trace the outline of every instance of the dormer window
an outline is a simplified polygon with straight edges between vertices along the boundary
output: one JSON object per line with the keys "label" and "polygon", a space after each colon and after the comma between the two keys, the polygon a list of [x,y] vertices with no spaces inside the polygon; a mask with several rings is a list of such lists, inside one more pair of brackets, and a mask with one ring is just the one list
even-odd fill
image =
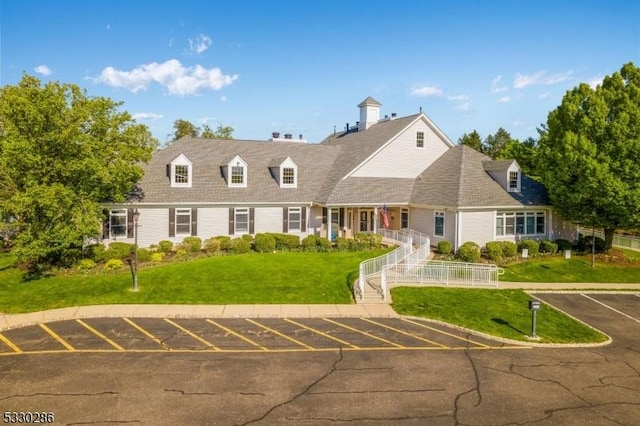
{"label": "dormer window", "polygon": [[226,172],[227,181],[229,187],[247,187],[247,163],[239,156],[235,156],[226,166],[227,171]]}
{"label": "dormer window", "polygon": [[171,187],[192,187],[192,175],[193,169],[191,161],[183,154],[181,154],[173,160],[170,165],[169,175],[170,174]]}
{"label": "dormer window", "polygon": [[297,183],[298,171],[296,163],[289,157],[288,157],[279,164],[277,176],[281,188],[297,188]]}

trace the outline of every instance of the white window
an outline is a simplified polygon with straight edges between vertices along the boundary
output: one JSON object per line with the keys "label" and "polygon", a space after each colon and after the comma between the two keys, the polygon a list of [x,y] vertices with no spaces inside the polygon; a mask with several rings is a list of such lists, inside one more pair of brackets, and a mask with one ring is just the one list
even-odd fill
{"label": "white window", "polygon": [[419,131],[416,135],[416,147],[419,148],[423,148],[424,146],[424,132]]}
{"label": "white window", "polygon": [[280,187],[285,188],[297,188],[297,183],[298,171],[296,163],[288,156],[286,159],[279,164],[279,170],[275,171],[278,175],[277,180],[279,181]]}
{"label": "white window", "polygon": [[288,208],[288,232],[301,232],[301,208]]}
{"label": "white window", "polygon": [[231,183],[233,184],[237,184],[242,185],[244,182],[244,167],[240,165],[236,165],[238,166],[232,166],[231,171]]}
{"label": "white window", "polygon": [[546,216],[545,212],[500,212],[496,214],[496,227],[495,232],[497,236],[528,235],[541,235],[545,234],[546,228]]}
{"label": "white window", "polygon": [[512,171],[510,172],[509,173],[509,190],[517,191],[519,187],[519,173],[516,171]]}
{"label": "white window", "polygon": [[109,227],[109,234],[112,238],[119,237],[127,237],[127,209],[123,209],[119,210],[110,210]]}
{"label": "white window", "polygon": [[440,211],[436,211],[435,213],[434,211],[434,235],[440,237],[444,237],[445,221],[445,213]]}
{"label": "white window", "polygon": [[285,167],[284,169],[283,167],[282,178],[282,184],[285,185],[295,185],[295,169],[293,168]]}
{"label": "white window", "polygon": [[175,209],[175,235],[191,235],[191,215],[192,209]]}
{"label": "white window", "polygon": [[226,166],[226,176],[229,187],[247,187],[247,174],[248,166],[246,162],[239,156],[235,156]]}
{"label": "white window", "polygon": [[172,187],[192,187],[192,179],[193,169],[191,161],[183,154],[181,154],[173,160],[170,165],[170,178]]}
{"label": "white window", "polygon": [[249,208],[236,208],[234,211],[234,234],[240,234],[249,232]]}

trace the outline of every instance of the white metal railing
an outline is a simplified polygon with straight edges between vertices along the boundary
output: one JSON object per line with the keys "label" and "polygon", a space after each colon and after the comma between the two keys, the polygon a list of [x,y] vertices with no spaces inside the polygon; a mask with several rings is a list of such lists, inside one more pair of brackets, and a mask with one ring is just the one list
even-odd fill
{"label": "white metal railing", "polygon": [[386,288],[395,284],[438,284],[448,286],[498,287],[498,278],[504,271],[495,265],[489,264],[478,264],[458,262],[438,261],[426,261],[419,264],[402,264],[390,265],[384,268],[381,274],[381,285],[385,290],[386,299]]}
{"label": "white metal railing", "polygon": [[[361,300],[364,299],[365,286],[367,278],[371,276],[380,273],[386,266],[397,264],[401,262],[406,262],[410,259],[415,259],[419,262],[427,258],[430,252],[430,240],[427,235],[411,230],[397,230],[379,229],[378,233],[383,237],[383,241],[401,245],[398,248],[384,255],[371,259],[365,260],[360,264],[358,286]],[[381,290],[383,299],[386,300],[386,288],[381,281]],[[414,250],[414,245],[419,245],[418,249]]]}
{"label": "white metal railing", "polygon": [[[638,237],[631,236],[619,234],[614,234],[612,245],[618,247],[626,248],[632,250],[640,251],[640,238]],[[586,236],[589,236],[593,234],[597,237],[604,239],[604,232],[595,229],[595,233],[592,229],[582,227],[578,227],[578,232]]]}

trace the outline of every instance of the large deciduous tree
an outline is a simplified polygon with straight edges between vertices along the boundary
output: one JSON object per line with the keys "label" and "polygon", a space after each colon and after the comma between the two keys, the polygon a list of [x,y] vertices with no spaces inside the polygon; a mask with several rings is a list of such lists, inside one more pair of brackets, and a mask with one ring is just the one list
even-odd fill
{"label": "large deciduous tree", "polygon": [[604,228],[606,249],[611,248],[614,233],[617,228],[636,228],[640,226],[640,68],[631,63],[623,66],[621,70],[606,77],[595,89],[584,83],[566,93],[560,106],[549,113],[546,126],[542,129],[538,155],[538,172],[548,191],[551,201],[565,218],[586,226]]}
{"label": "large deciduous tree", "polygon": [[136,124],[129,113],[118,110],[122,104],[103,97],[90,97],[77,85],[53,82],[42,85],[38,79],[25,74],[17,85],[0,87],[0,211],[17,224],[16,246],[15,251],[20,259],[42,265],[63,263],[73,259],[73,253],[82,248],[87,239],[100,235],[102,215],[101,203],[107,201],[122,202],[143,174],[140,163],[149,160],[157,144],[145,125]]}

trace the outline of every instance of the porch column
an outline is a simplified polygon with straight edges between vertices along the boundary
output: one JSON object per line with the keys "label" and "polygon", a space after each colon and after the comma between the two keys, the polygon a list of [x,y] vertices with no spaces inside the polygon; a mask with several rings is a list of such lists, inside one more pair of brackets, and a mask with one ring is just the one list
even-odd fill
{"label": "porch column", "polygon": [[327,238],[330,242],[331,241],[332,229],[332,208],[328,206],[327,207]]}
{"label": "porch column", "polygon": [[374,229],[373,230],[374,233],[377,233],[378,229],[378,208],[376,207],[374,207],[374,211],[373,226]]}

